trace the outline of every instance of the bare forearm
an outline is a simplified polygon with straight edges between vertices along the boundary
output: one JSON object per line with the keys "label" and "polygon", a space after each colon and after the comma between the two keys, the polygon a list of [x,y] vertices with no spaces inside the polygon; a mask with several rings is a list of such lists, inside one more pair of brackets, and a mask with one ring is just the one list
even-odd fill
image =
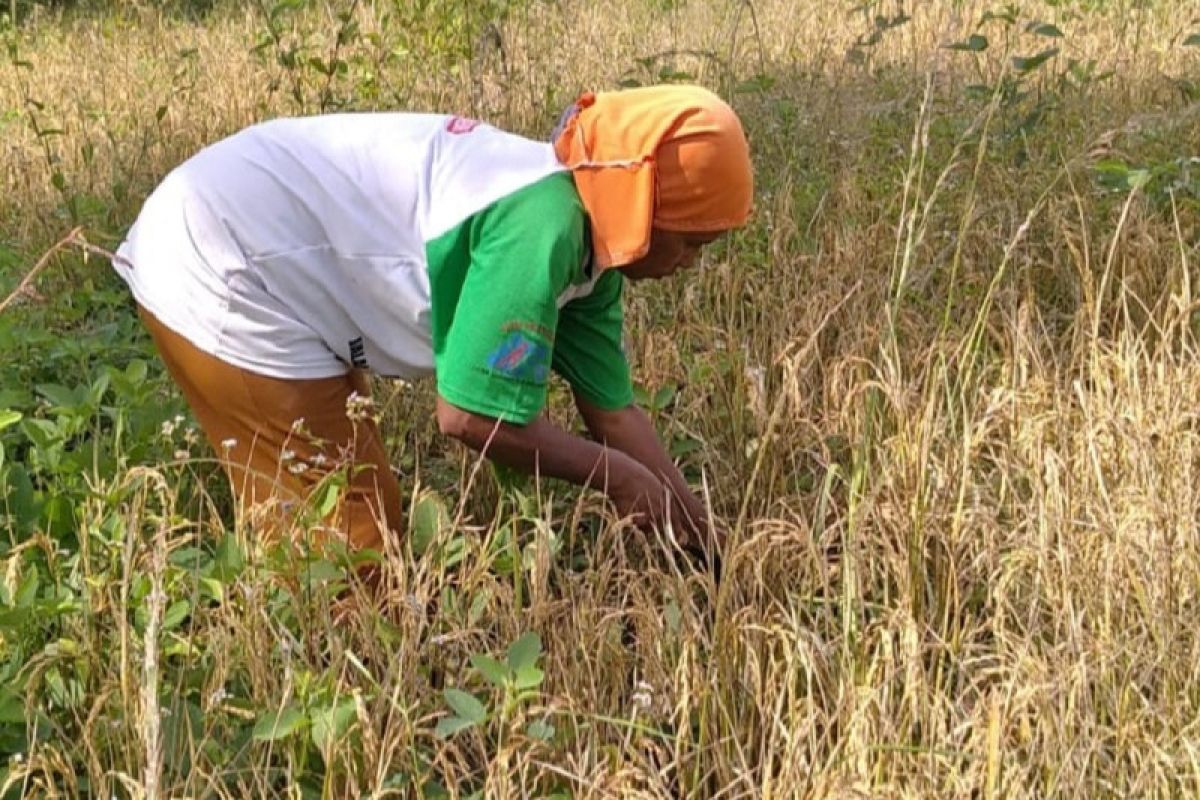
{"label": "bare forearm", "polygon": [[439,421],[445,432],[497,462],[522,471],[566,480],[577,485],[607,490],[610,485],[627,485],[642,479],[645,469],[637,460],[629,455],[602,444],[571,435],[544,418],[539,418],[523,426],[503,422],[454,408],[439,397],[438,404]]}
{"label": "bare forearm", "polygon": [[584,414],[589,428],[595,438],[624,453],[646,467],[678,496],[689,494],[691,490],[680,471],[664,448],[650,419],[643,411],[635,406],[617,411],[601,411],[597,409],[590,409]]}

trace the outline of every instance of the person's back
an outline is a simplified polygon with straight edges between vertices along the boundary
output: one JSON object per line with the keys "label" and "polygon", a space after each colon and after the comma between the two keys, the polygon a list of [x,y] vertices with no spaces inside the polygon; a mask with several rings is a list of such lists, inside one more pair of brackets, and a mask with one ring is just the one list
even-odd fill
{"label": "person's back", "polygon": [[204,149],[173,171],[154,192],[118,254],[134,268],[121,269],[139,302],[164,323],[225,360],[263,374],[289,378],[318,378],[341,374],[349,364],[410,378],[432,371],[428,243],[497,200],[562,169],[550,146],[454,116],[392,113],[278,119],[253,126]]}

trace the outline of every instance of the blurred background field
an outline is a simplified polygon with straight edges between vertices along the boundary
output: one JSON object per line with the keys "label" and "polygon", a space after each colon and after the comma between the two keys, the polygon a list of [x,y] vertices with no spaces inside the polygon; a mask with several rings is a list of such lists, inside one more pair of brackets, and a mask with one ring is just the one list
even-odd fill
{"label": "blurred background field", "polygon": [[[1200,794],[1200,438],[1195,267],[1200,183],[1200,7],[1195,0],[1030,0],[1010,5],[969,0],[806,2],[795,0],[220,0],[49,2],[5,0],[0,32],[0,299],[44,264],[0,316],[0,797],[1177,798]],[[113,250],[154,184],[193,151],[250,123],[275,116],[368,109],[461,112],[540,139],[579,91],[666,81],[702,82],[735,104],[751,138],[758,188],[754,222],[708,252],[698,275],[627,293],[629,347],[644,403],[690,477],[733,531],[720,584],[676,556],[667,534],[647,537],[610,518],[598,497],[493,471],[435,434],[431,386],[377,383],[376,408],[411,500],[409,537],[379,557],[389,594],[382,610],[333,615],[330,598],[350,583],[351,555],[270,549],[231,519],[227,489],[105,260],[70,244],[39,262],[68,233]],[[576,425],[557,387],[554,415]]]}

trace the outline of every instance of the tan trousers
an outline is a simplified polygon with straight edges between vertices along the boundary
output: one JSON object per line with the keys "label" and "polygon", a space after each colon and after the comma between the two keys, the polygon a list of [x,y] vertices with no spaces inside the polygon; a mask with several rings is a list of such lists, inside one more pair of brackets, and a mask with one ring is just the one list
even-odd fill
{"label": "tan trousers", "polygon": [[263,376],[229,364],[202,351],[139,306],[139,313],[172,377],[176,381],[229,476],[243,519],[270,537],[285,535],[322,481],[342,469],[347,481],[338,503],[320,527],[343,536],[353,548],[382,548],[385,539],[400,531],[400,487],[389,466],[376,424],[367,413],[348,413],[347,403],[355,393],[360,398],[370,397],[367,375],[358,369],[338,377],[310,380],[290,380]]}

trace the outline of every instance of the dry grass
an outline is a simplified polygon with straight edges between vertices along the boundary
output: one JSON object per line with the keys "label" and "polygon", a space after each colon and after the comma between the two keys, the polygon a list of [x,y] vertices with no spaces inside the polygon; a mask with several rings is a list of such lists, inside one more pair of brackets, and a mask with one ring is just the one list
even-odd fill
{"label": "dry grass", "polygon": [[[462,535],[465,557],[454,567],[398,549],[387,556],[388,609],[333,625],[326,601],[260,552],[223,601],[209,604],[156,645],[156,624],[130,627],[137,575],[163,576],[161,535],[172,550],[222,537],[221,516],[206,506],[179,507],[180,467],[107,475],[78,523],[81,531],[102,530],[118,495],[125,528],[121,582],[93,587],[90,607],[67,624],[88,673],[86,698],[57,722],[75,737],[41,739],[8,776],[32,796],[300,796],[292,777],[318,774],[324,796],[421,796],[416,787],[386,789],[398,773],[436,778],[453,796],[528,797],[559,788],[576,797],[964,798],[1177,797],[1200,795],[1200,584],[1195,261],[1196,201],[1185,192],[1103,193],[1092,169],[1104,157],[1151,165],[1198,153],[1196,111],[1179,89],[1198,62],[1180,43],[1200,9],[1193,1],[1079,14],[1029,9],[1065,29],[1064,55],[1116,73],[1110,81],[1069,92],[1025,135],[1015,131],[1020,110],[965,97],[965,85],[997,77],[1008,59],[994,47],[981,61],[939,47],[970,35],[985,3],[924,2],[857,62],[846,52],[874,23],[838,3],[569,1],[523,4],[452,73],[436,57],[395,58],[383,1],[355,7],[363,32],[380,34],[328,93],[362,108],[468,109],[521,132],[542,133],[578,89],[613,85],[652,54],[725,89],[764,72],[774,85],[734,96],[752,135],[760,187],[756,221],[713,255],[696,279],[632,294],[627,307],[637,376],[650,387],[684,384],[658,418],[666,436],[702,443],[688,458],[734,531],[720,586],[663,556],[664,546],[609,522],[588,533],[599,504],[554,485],[522,503],[481,472],[458,527],[440,530],[442,544]],[[1,154],[0,234],[32,255],[63,233],[65,193],[101,198],[99,210],[82,216],[94,241],[119,233],[156,179],[191,151],[258,118],[318,108],[324,81],[252,56],[263,20],[251,3],[191,24],[142,4],[107,18],[44,19],[14,35],[33,68],[0,72]],[[502,718],[444,740],[434,737],[445,685],[484,690],[470,655],[498,654],[525,630],[539,631],[545,647],[543,691]],[[384,415],[399,459],[456,502],[473,474],[473,462],[432,436],[428,387],[389,394]],[[253,743],[237,736],[244,719],[311,697],[354,700],[350,732],[318,755],[295,738]],[[178,715],[186,697],[203,713],[164,759],[155,696]],[[317,9],[294,24],[328,53],[334,16]],[[495,567],[507,530],[519,531],[524,568],[506,574]],[[38,124],[65,131],[40,141],[32,135],[26,98],[39,99]],[[180,573],[164,586],[168,602],[200,591]],[[558,729],[550,743],[526,736],[526,723],[545,718]],[[42,675],[61,653],[32,657],[29,674]],[[1015,32],[1011,55],[1029,55],[1036,42]],[[1037,76],[1030,86],[1045,95],[1055,84]]]}

